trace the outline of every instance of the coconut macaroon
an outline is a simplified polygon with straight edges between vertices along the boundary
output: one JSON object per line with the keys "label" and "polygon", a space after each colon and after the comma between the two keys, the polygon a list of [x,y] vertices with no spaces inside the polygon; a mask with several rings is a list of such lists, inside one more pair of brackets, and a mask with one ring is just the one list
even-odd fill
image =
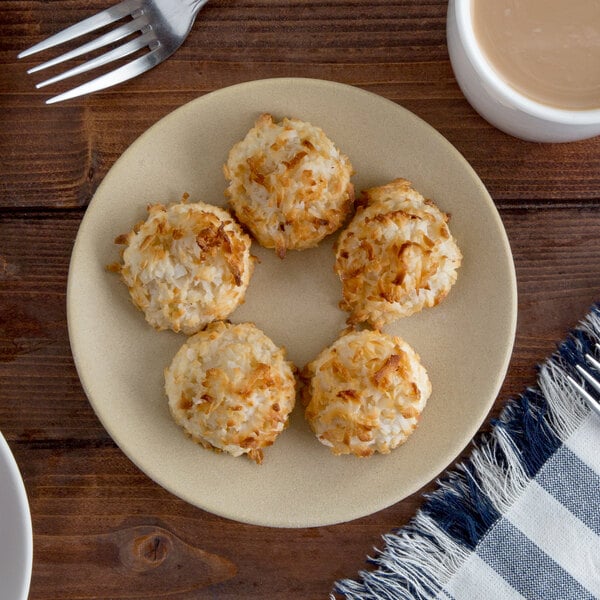
{"label": "coconut macaroon", "polygon": [[254,259],[250,253],[251,240],[226,210],[203,202],[187,203],[187,195],[183,201],[166,206],[159,204],[149,206],[147,220],[138,224],[128,233],[118,237],[115,241],[126,246],[122,251],[122,264],[113,265],[111,269],[120,272],[135,305],[144,312],[147,321],[158,330],[169,329],[191,335],[214,320],[223,319],[230,315],[243,300],[254,268]]}
{"label": "coconut macaroon", "polygon": [[427,200],[404,179],[397,179],[385,185],[366,190],[353,219],[337,240],[335,270],[343,283],[343,299],[339,307],[350,312],[349,324],[368,322],[377,329],[398,318],[408,316],[427,307],[435,306],[447,295],[457,278],[457,271],[463,257],[448,227],[448,215],[439,210],[432,201]]}
{"label": "coconut macaroon", "polygon": [[406,440],[416,427],[431,392],[431,386],[427,373],[415,351],[404,340],[376,331],[364,330],[345,333],[303,369],[302,378],[305,383],[302,393],[306,418],[318,439],[336,455],[349,454],[366,457],[376,452],[388,453]]}
{"label": "coconut macaroon", "polygon": [[348,157],[342,154],[321,129],[301,120],[285,118],[279,123],[274,122],[271,115],[263,114],[245,137],[231,149],[223,172],[229,183],[226,193],[236,217],[247,227],[262,246],[275,249],[282,259],[288,249],[299,250],[315,246],[326,236],[337,230],[343,223],[351,210],[354,198],[353,186],[350,180],[353,170]]}
{"label": "coconut macaroon", "polygon": [[165,372],[165,387],[172,416],[191,438],[204,447],[227,452],[235,457],[246,454],[257,463],[262,463],[264,447],[271,445],[286,426],[295,402],[295,381],[293,365],[285,359],[283,350],[254,325],[249,323],[237,324],[214,322],[203,331],[193,336],[182,346]]}

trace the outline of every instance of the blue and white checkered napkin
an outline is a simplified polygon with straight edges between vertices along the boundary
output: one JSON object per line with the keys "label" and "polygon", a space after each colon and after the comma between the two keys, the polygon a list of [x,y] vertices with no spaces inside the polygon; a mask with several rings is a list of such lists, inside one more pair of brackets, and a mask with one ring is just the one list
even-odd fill
{"label": "blue and white checkered napkin", "polygon": [[574,364],[584,364],[583,356],[600,340],[600,305],[596,305],[585,319],[559,347],[557,352],[540,367],[537,387],[529,389],[505,408],[490,433],[478,440],[469,458],[440,480],[438,489],[426,498],[423,506],[407,526],[384,536],[385,546],[372,561],[376,570],[361,572],[359,581],[345,580],[336,583],[334,591],[349,600],[435,599],[440,600],[490,600],[494,599],[581,600],[600,598],[600,418],[590,412],[566,379],[567,374],[574,375]]}

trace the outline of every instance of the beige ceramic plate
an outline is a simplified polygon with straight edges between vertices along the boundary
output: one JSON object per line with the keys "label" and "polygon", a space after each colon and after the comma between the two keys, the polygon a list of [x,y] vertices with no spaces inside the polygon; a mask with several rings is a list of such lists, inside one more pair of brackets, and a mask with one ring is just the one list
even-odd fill
{"label": "beige ceramic plate", "polygon": [[[301,527],[331,524],[365,516],[405,498],[440,473],[468,443],[486,416],[503,380],[512,348],[516,318],[515,273],[508,241],[495,206],[475,173],[454,148],[431,127],[393,102],[350,86],[309,79],[276,79],[245,83],[208,94],[176,110],[147,131],[117,161],[95,194],[78,233],[70,268],[68,292],[68,319],[72,348],[80,378],[97,415],[118,445],[145,473],[174,494],[203,509],[239,521],[270,526]],[[223,204],[226,184],[221,170],[231,146],[242,138],[263,111],[279,117],[293,116],[319,125],[350,158],[356,170],[354,181],[357,191],[401,176],[410,179],[419,190],[452,215],[451,228],[465,256],[457,283],[443,304],[398,322],[387,330],[403,337],[419,352],[431,378],[434,390],[416,433],[405,444],[388,455],[369,458],[335,457],[311,435],[298,403],[289,427],[265,454],[264,465],[207,451],[192,443],[171,420],[163,390],[163,371],[185,339],[182,335],[154,331],[130,302],[126,287],[104,267],[119,258],[113,239],[144,217],[147,203],[178,201],[184,192],[210,203]],[[342,289],[333,271],[332,238],[316,249],[289,253],[283,262],[254,243],[253,252],[260,257],[244,305],[233,314],[231,321],[253,321],[277,343],[287,348],[289,358],[301,367],[335,339],[345,325],[345,314],[337,308]]]}

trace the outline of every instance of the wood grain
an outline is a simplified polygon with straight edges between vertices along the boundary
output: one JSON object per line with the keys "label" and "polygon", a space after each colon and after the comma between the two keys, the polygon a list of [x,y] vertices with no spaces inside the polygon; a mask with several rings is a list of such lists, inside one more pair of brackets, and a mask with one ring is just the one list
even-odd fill
{"label": "wood grain", "polygon": [[[0,91],[0,100],[8,135],[23,135],[0,164],[3,206],[57,208],[86,206],[110,166],[130,143],[152,124],[182,104],[215,89],[253,79],[290,76],[329,79],[355,85],[391,99],[417,114],[447,137],[470,161],[499,203],[517,206],[540,198],[567,203],[597,202],[600,179],[600,140],[553,146],[520,142],[492,128],[467,104],[452,74],[445,44],[445,2],[378,2],[368,5],[360,0],[337,2],[238,2],[234,0],[208,3],[185,44],[171,60],[118,88],[51,108],[42,104],[50,92],[34,88],[37,79],[24,72],[38,60],[15,61],[17,52],[67,25],[105,7],[104,2],[4,2],[0,7],[5,30],[0,49]],[[56,94],[74,85],[67,81],[51,91]],[[43,190],[33,183],[39,176],[47,183]]]}
{"label": "wood grain", "polygon": [[[57,591],[64,597],[93,598],[129,598],[175,596],[192,593],[199,588],[205,588],[235,577],[237,569],[234,563],[224,557],[207,552],[185,542],[171,531],[160,526],[140,525],[116,528],[109,533],[65,535],[59,537],[39,535],[38,548],[41,555],[48,558],[45,563],[41,563],[36,575],[43,589],[54,589],[47,598],[54,598]],[[89,586],[90,581],[97,582],[92,591]],[[61,582],[60,586],[52,585],[58,578]],[[69,576],[74,570],[78,577]]]}
{"label": "wood grain", "polygon": [[36,77],[25,73],[38,59],[16,60],[16,53],[48,35],[107,6],[106,0],[0,0],[0,216],[0,425],[21,467],[32,508],[35,552],[30,600],[75,600],[140,598],[312,600],[326,597],[335,579],[355,576],[381,543],[381,535],[407,522],[435,484],[385,510],[347,524],[299,530],[261,528],[232,522],[199,510],[172,496],[140,472],[114,444],[96,417],[80,385],[69,346],[65,304],[69,260],[79,223],[98,184],[124,150],[153,123],[184,103],[218,88],[254,79],[293,76],[323,78],[351,84],[383,96],[413,111],[448,138],[479,173],[499,208],[513,251],[518,278],[519,302],[517,337],[507,376],[491,415],[497,415],[505,401],[535,382],[535,367],[600,296],[600,138],[569,144],[544,145],[522,142],[499,132],[478,116],[465,100],[453,76],[445,43],[446,2],[439,0],[303,0],[212,0],[203,10],[184,46],[169,61],[116,89],[50,107],[43,100],[69,86],[35,90]]}

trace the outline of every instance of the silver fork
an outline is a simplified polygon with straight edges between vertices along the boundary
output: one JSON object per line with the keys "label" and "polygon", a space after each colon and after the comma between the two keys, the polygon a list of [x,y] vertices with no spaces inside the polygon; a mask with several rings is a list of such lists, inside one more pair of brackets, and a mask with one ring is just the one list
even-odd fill
{"label": "silver fork", "polygon": [[171,56],[183,43],[190,31],[198,13],[208,0],[124,0],[110,8],[69,27],[20,53],[17,58],[24,58],[36,53],[59,45],[123,19],[130,18],[127,22],[68,52],[29,69],[27,73],[34,73],[83,55],[138,33],[134,38],[106,52],[56,76],[35,85],[40,88],[113,62],[146,48],[146,53],[128,63],[75,88],[47,100],[48,104],[58,102],[94,92],[119,84],[143,73]]}
{"label": "silver fork", "polygon": [[[590,409],[600,416],[600,402],[593,395],[589,393],[587,389],[573,378],[567,374],[567,377],[573,387],[579,392]],[[576,369],[586,382],[600,395],[600,381],[580,365],[576,365]],[[600,362],[588,353],[586,353],[585,357],[589,364],[595,368],[600,374]],[[596,344],[596,349],[600,351],[600,344]]]}

